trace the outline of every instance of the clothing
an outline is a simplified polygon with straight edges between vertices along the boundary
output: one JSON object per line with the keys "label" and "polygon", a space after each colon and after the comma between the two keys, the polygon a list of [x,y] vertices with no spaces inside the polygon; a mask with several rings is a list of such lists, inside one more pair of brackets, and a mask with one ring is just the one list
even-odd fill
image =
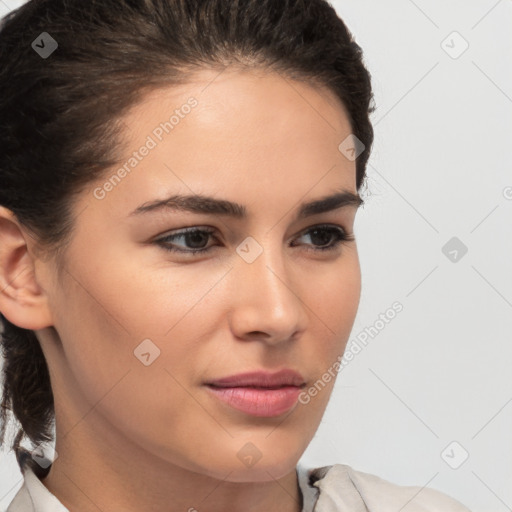
{"label": "clothing", "polygon": [[[411,486],[399,486],[374,475],[355,470],[349,466],[341,464],[312,469],[305,469],[299,463],[298,470],[299,482],[304,500],[302,512],[471,512],[468,508],[452,498],[434,489]],[[308,485],[308,477],[312,485]]]}
{"label": "clothing", "polygon": [[[296,469],[303,500],[303,512],[471,512],[466,507],[441,492],[427,488],[398,486],[376,476],[355,470],[348,466],[340,464],[311,469],[299,464]],[[6,512],[70,512],[67,508],[48,490],[30,468],[24,470],[24,482],[9,506]]]}

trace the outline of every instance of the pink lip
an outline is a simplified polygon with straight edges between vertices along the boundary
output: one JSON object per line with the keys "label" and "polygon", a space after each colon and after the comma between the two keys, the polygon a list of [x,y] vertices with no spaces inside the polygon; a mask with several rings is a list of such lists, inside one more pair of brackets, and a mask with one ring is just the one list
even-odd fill
{"label": "pink lip", "polygon": [[253,416],[267,417],[278,416],[291,409],[296,403],[301,390],[305,386],[305,382],[301,375],[292,370],[283,370],[276,373],[270,373],[261,371],[235,375],[211,381],[206,383],[207,389],[222,401],[234,408]]}
{"label": "pink lip", "polygon": [[303,386],[305,382],[304,378],[296,371],[289,369],[285,369],[278,372],[273,373],[262,371],[258,371],[245,373],[208,381],[205,383],[219,387],[242,387],[246,386],[261,387]]}
{"label": "pink lip", "polygon": [[238,387],[218,388],[208,385],[207,388],[218,398],[232,407],[245,413],[250,415],[262,417],[269,417],[278,416],[290,410],[296,403],[301,392],[301,387],[289,386],[275,389],[269,388]]}

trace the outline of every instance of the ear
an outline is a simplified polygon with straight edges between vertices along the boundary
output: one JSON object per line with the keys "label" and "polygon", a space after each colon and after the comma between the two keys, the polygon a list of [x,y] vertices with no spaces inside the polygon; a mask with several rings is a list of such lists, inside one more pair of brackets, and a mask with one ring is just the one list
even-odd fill
{"label": "ear", "polygon": [[37,281],[34,261],[28,250],[28,244],[36,245],[12,212],[0,205],[0,311],[10,323],[25,329],[38,330],[53,325],[51,314],[49,307],[46,293]]}

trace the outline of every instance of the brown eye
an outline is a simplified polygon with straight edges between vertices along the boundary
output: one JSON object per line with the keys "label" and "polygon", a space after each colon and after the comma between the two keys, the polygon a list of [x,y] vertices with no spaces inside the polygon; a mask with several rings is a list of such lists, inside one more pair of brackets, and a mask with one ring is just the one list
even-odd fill
{"label": "brown eye", "polygon": [[[215,231],[211,229],[204,229],[192,228],[167,235],[164,237],[156,240],[156,243],[166,250],[174,252],[189,254],[193,255],[195,254],[208,252],[212,246],[204,246]],[[189,250],[176,248],[176,244],[175,241],[181,239],[184,243],[185,247]]]}
{"label": "brown eye", "polygon": [[342,243],[355,240],[353,234],[347,234],[345,230],[339,226],[325,225],[321,225],[319,226],[315,226],[303,232],[301,238],[305,236],[309,236],[313,243],[313,248],[307,250],[320,251],[336,250]]}

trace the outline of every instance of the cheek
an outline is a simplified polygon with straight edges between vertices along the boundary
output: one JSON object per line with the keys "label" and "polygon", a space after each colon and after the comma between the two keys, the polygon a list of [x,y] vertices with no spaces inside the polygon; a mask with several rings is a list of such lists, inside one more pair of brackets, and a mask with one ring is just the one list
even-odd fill
{"label": "cheek", "polygon": [[65,349],[70,369],[92,401],[97,400],[129,371],[129,379],[140,383],[130,392],[126,391],[126,396],[150,404],[144,390],[163,389],[172,394],[181,394],[178,382],[187,387],[200,380],[209,341],[221,327],[222,322],[220,288],[214,289],[229,269],[227,265],[171,267],[143,270],[133,260],[106,267],[92,271],[94,265],[82,268],[78,278],[70,283],[68,296],[57,310],[65,312],[59,320],[59,333],[62,339],[67,341]]}
{"label": "cheek", "polygon": [[305,390],[303,405],[312,415],[321,415],[326,407],[335,382],[339,375],[339,364],[354,324],[359,304],[361,288],[361,278],[359,262],[355,249],[347,252],[336,267],[328,271],[320,281],[320,286],[314,287],[312,283],[308,291],[303,295],[310,298],[307,303],[313,312],[310,316],[312,324],[303,346],[305,361],[311,362],[314,366],[315,381],[310,388]]}
{"label": "cheek", "polygon": [[[65,354],[65,364],[59,365],[64,373],[59,388],[66,390],[62,397],[70,411],[80,406],[79,415],[104,435],[109,435],[107,425],[122,427],[123,432],[130,438],[146,443],[150,451],[168,450],[167,456],[187,459],[180,447],[190,446],[190,439],[203,439],[205,430],[220,436],[226,434],[211,416],[205,412],[194,387],[201,374],[201,355],[213,321],[205,307],[201,308],[201,298],[218,278],[210,275],[208,279],[191,281],[188,294],[184,294],[183,288],[173,297],[171,282],[153,282],[145,276],[128,279],[116,268],[116,276],[113,272],[92,276],[80,275],[81,285],[70,283],[68,298],[57,309],[61,314],[56,323]],[[142,350],[137,350],[142,340],[146,340]]]}
{"label": "cheek", "polygon": [[317,319],[313,314],[312,321],[323,325],[331,346],[335,344],[338,349],[340,344],[346,342],[354,323],[359,305],[361,290],[361,276],[359,262],[355,247],[351,247],[340,260],[339,263],[327,270],[320,280],[316,278],[316,283],[312,282],[304,292],[308,304],[317,316]]}
{"label": "cheek", "polygon": [[[184,339],[195,340],[199,338],[199,322],[194,324],[185,321],[209,283],[196,283],[187,288],[191,291],[186,295],[181,286],[176,294],[172,291],[181,283],[151,281],[151,275],[131,274],[129,268],[119,265],[93,270],[93,265],[83,271],[73,270],[63,288],[66,292],[59,296],[53,308],[55,312],[55,326],[61,339],[64,362],[59,367],[68,374],[63,378],[64,382],[74,382],[73,392],[88,406],[93,406],[115,387],[120,404],[133,400],[151,404],[151,395],[158,389],[162,390],[173,380],[164,368],[169,368],[172,373],[178,372],[181,381],[195,355],[192,344],[183,343]],[[137,386],[128,386],[127,381],[138,382]]]}

